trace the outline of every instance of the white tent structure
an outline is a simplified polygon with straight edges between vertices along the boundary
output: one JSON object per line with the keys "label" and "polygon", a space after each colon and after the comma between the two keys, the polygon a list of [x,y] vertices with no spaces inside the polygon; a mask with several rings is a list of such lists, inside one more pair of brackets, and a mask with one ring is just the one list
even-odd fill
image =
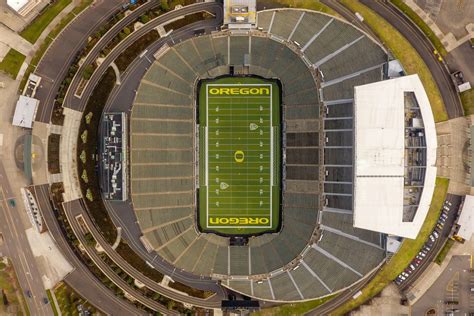
{"label": "white tent structure", "polygon": [[474,231],[474,196],[470,195],[466,195],[463,204],[460,216],[457,223],[460,227],[457,235],[466,240],[470,240],[472,235]]}
{"label": "white tent structure", "polygon": [[14,116],[13,118],[12,125],[27,128],[32,128],[33,122],[35,118],[38,105],[39,105],[39,100],[26,96],[20,95],[16,105]]}
{"label": "white tent structure", "polygon": [[[417,74],[355,87],[354,98],[354,134],[355,141],[353,205],[354,213],[354,226],[361,228],[408,238],[416,238],[428,211],[435,186],[436,170],[435,166],[437,141],[434,120],[428,98],[420,80]],[[413,92],[419,105],[424,124],[427,156],[423,189],[414,219],[410,222],[403,222],[406,148],[405,149],[405,92]]]}

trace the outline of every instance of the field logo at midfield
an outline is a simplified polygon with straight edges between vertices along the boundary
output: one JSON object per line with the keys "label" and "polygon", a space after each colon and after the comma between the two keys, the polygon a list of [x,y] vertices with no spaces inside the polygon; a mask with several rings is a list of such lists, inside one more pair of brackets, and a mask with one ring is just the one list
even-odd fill
{"label": "field logo at midfield", "polygon": [[269,223],[269,218],[267,217],[222,217],[210,216],[209,219],[209,224],[212,225],[264,225],[268,225]]}
{"label": "field logo at midfield", "polygon": [[234,87],[229,88],[225,87],[213,87],[208,89],[208,91],[210,95],[270,95],[270,89],[265,87],[240,87],[242,88]]}
{"label": "field logo at midfield", "polygon": [[237,150],[234,154],[234,158],[237,163],[242,163],[244,160],[244,152],[240,150]]}

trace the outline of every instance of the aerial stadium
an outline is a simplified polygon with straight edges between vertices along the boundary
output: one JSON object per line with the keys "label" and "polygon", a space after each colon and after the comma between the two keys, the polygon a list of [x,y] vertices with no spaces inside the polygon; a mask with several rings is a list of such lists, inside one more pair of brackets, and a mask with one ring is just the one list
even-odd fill
{"label": "aerial stadium", "polygon": [[387,240],[395,236],[415,238],[428,211],[434,188],[436,144],[433,117],[426,94],[417,76],[403,76],[403,71],[393,71],[394,62],[386,50],[370,36],[347,22],[319,12],[295,9],[267,10],[256,12],[253,5],[237,10],[227,1],[224,6],[225,28],[209,35],[198,35],[171,46],[166,45],[154,55],[155,59],[140,83],[130,115],[130,193],[145,247],[179,269],[196,275],[209,276],[232,290],[257,299],[281,302],[302,301],[330,295],[361,281],[378,268],[395,250],[387,248]]}

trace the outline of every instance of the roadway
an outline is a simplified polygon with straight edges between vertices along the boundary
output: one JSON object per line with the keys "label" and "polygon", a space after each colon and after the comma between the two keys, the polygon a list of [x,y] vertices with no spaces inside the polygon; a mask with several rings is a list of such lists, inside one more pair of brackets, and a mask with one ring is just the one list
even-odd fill
{"label": "roadway", "polygon": [[60,86],[77,54],[84,48],[90,35],[92,35],[100,26],[117,12],[126,1],[124,0],[108,0],[106,1],[98,1],[94,6],[90,6],[74,19],[56,38],[50,46],[38,64],[34,73],[42,77],[41,83],[37,90],[35,98],[40,100],[35,120],[46,123],[50,122],[54,101]]}
{"label": "roadway", "polygon": [[463,116],[464,114],[461,102],[459,96],[450,76],[449,70],[444,61],[440,62],[437,56],[433,54],[434,49],[433,45],[420,29],[407,17],[403,13],[393,6],[385,1],[361,0],[363,4],[375,11],[386,20],[404,36],[416,50],[428,67],[437,85],[444,103],[449,119]]}
{"label": "roadway", "polygon": [[[69,89],[67,94],[65,97],[65,106],[79,111],[83,111],[92,92],[106,70],[115,59],[138,39],[145,34],[157,27],[158,25],[163,24],[181,16],[196,13],[202,11],[206,11],[211,13],[215,16],[211,25],[217,26],[222,24],[222,5],[215,2],[203,2],[183,7],[182,9],[171,11],[158,17],[146,24],[141,28],[133,32],[118,44],[105,58],[99,67],[95,70],[82,94],[80,98],[75,97],[74,94],[75,89]],[[176,39],[176,34],[179,30],[173,32],[172,37]],[[187,31],[193,33],[190,29]]]}
{"label": "roadway", "polygon": [[105,313],[111,315],[136,315],[145,314],[137,309],[136,307],[124,300],[114,295],[110,289],[109,289],[89,271],[88,267],[78,257],[71,247],[66,238],[64,233],[58,223],[59,213],[54,212],[50,198],[49,185],[45,184],[32,187],[35,193],[39,208],[49,232],[63,255],[74,268],[72,272],[65,277],[64,281],[86,300]]}
{"label": "roadway", "polygon": [[[82,226],[78,221],[77,216],[82,215],[84,210],[81,200],[75,200],[63,204],[66,216],[71,227],[75,235],[83,246],[87,254],[98,268],[116,285],[135,300],[155,311],[157,311],[163,314],[178,314],[175,312],[170,310],[165,306],[158,302],[144,295],[124,280],[113,270],[111,266],[102,259],[97,252],[94,246],[89,246],[84,235],[87,233],[87,229]],[[109,258],[112,258],[113,252],[110,253],[105,251]],[[86,225],[93,223],[89,220]]]}
{"label": "roadway", "polygon": [[[71,218],[80,215],[82,215],[84,221],[88,227],[90,232],[98,243],[115,263],[119,267],[129,275],[146,285],[150,289],[165,296],[181,302],[186,303],[205,308],[220,308],[221,304],[221,299],[216,296],[211,297],[207,299],[201,299],[177,292],[161,285],[145,276],[126,261],[110,246],[97,229],[85,209],[85,205],[83,204],[70,210],[70,214]],[[78,226],[77,221],[74,221],[73,226]]]}
{"label": "roadway", "polygon": [[[207,277],[201,277],[182,271],[178,270],[172,265],[164,261],[153,252],[149,254],[139,239],[142,235],[141,231],[134,213],[132,205],[127,202],[118,202],[104,201],[110,215],[115,225],[122,228],[122,236],[133,250],[145,260],[153,264],[157,270],[172,277],[178,281],[197,288],[217,292],[219,296],[224,297],[225,293],[219,283]],[[172,37],[162,38],[150,46],[142,58],[136,58],[121,76],[121,85],[115,86],[103,111],[121,111],[130,113],[133,101],[135,97],[135,93],[143,76],[154,60],[153,54],[166,43],[171,46],[174,42],[178,42],[193,36],[193,28],[202,28],[202,25],[189,28],[183,28],[172,33]],[[211,25],[206,28],[208,32],[212,31],[216,25]]]}
{"label": "roadway", "polygon": [[[82,110],[96,85],[112,61],[124,50],[131,45],[127,41],[132,41],[158,25],[177,16],[207,10],[216,15],[214,19],[197,22],[175,31],[169,36],[158,40],[147,48],[147,52],[140,58],[135,59],[121,76],[121,85],[114,87],[105,110],[129,112],[135,97],[135,92],[144,74],[154,59],[153,54],[166,43],[170,45],[183,40],[192,37],[195,29],[205,29],[207,33],[216,30],[222,23],[222,5],[215,3],[199,3],[164,15],[165,19],[156,20],[153,24],[149,24],[148,28],[143,27],[140,34],[135,37],[131,34],[116,47],[96,70],[91,78],[87,88],[81,99],[68,95],[68,100],[75,99],[78,103],[69,103]],[[122,227],[123,237],[129,244],[132,249],[145,260],[149,261],[161,273],[171,276],[178,281],[197,288],[216,292],[220,298],[224,297],[225,293],[219,283],[207,277],[198,276],[178,270],[173,266],[162,260],[154,253],[148,253],[139,239],[142,235],[131,207],[128,203],[111,203],[106,202],[109,212],[116,225]],[[71,89],[67,94],[73,94]]]}
{"label": "roadway", "polygon": [[[42,300],[48,297],[42,281],[42,276],[39,271],[26,236],[25,229],[17,213],[23,211],[23,202],[21,197],[17,197],[13,195],[3,163],[0,160],[0,229],[3,236],[3,243],[2,247],[6,252],[2,255],[7,255],[11,260],[16,272],[20,287],[20,291],[22,291],[29,309],[32,314],[37,315],[52,315],[52,309],[50,304],[44,304]],[[33,297],[29,298],[23,293],[29,289]],[[13,202],[16,206],[12,206]]]}
{"label": "roadway", "polygon": [[[427,242],[431,245],[431,250],[427,253],[426,257],[422,260],[420,264],[399,287],[403,293],[408,293],[412,285],[422,274],[430,265],[436,257],[438,253],[444,245],[448,238],[455,223],[457,214],[462,201],[462,197],[458,195],[447,194],[445,201],[451,202],[450,210],[448,213],[448,217],[439,235],[439,238],[435,240],[435,242],[431,244],[428,238]],[[445,205],[443,202],[443,206]]]}

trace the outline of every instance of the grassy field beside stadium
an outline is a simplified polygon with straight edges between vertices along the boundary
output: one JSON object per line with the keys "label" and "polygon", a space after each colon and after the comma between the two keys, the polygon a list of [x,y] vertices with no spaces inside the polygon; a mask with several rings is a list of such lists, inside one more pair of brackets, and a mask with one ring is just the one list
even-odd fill
{"label": "grassy field beside stadium", "polygon": [[280,98],[279,87],[276,82],[254,77],[227,77],[214,80],[202,81],[199,92],[199,122],[200,126],[199,137],[200,141],[199,152],[200,157],[199,220],[201,229],[229,235],[244,235],[261,233],[267,231],[274,231],[279,227],[280,199]]}

